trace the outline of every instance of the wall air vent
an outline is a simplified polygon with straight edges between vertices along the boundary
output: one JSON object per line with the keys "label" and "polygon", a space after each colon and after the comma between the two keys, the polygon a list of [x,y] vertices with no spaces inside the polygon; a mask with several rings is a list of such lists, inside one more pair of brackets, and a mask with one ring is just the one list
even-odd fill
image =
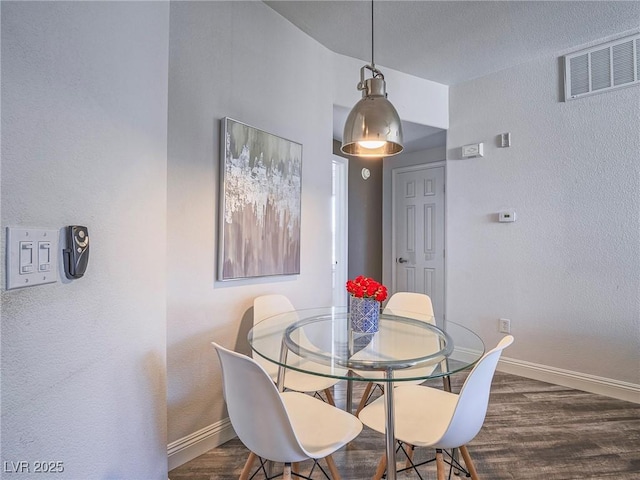
{"label": "wall air vent", "polygon": [[565,101],[576,99],[581,97],[632,85],[640,85],[640,33],[635,35],[595,46],[588,49],[573,53],[565,56]]}

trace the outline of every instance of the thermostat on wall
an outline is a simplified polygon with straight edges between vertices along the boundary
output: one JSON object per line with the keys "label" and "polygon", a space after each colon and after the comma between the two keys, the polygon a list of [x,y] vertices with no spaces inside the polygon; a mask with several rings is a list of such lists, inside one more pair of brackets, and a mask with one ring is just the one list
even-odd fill
{"label": "thermostat on wall", "polygon": [[483,143],[479,143],[475,144],[466,145],[462,147],[462,157],[464,158],[483,157]]}

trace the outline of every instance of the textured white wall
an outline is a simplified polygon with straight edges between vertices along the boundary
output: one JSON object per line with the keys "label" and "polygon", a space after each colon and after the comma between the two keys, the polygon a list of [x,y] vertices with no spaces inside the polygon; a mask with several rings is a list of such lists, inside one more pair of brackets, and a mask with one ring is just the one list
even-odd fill
{"label": "textured white wall", "polygon": [[[330,74],[321,68],[330,61],[330,53],[261,2],[173,2],[171,8],[168,168],[168,415],[169,441],[174,441],[226,418],[221,388],[219,365],[210,341],[214,340],[226,346],[247,352],[246,334],[252,318],[250,310],[254,296],[269,293],[283,293],[290,297],[295,306],[302,308],[329,304],[331,300],[331,243],[330,212],[332,144],[332,86]],[[303,144],[301,275],[275,277],[222,283],[216,281],[220,119],[226,116]]]}
{"label": "textured white wall", "polygon": [[59,283],[2,292],[2,410],[1,461],[28,461],[31,474],[19,477],[54,476],[34,473],[34,461],[61,461],[65,470],[57,478],[88,479],[121,478],[166,479],[166,382],[165,378],[166,318],[166,129],[169,9],[167,3],[35,2],[2,2],[2,225],[57,228],[74,223],[88,225],[91,241],[90,263],[84,278],[69,283],[62,272]]}
{"label": "textured white wall", "polygon": [[[448,320],[461,322],[480,332],[489,345],[498,341],[497,318],[509,318],[516,341],[509,351],[508,357],[640,385],[640,164],[637,159],[640,146],[640,88],[634,87],[569,102],[562,102],[560,61],[554,55],[450,88],[451,124],[448,134],[447,203]],[[484,141],[485,158],[460,160],[460,146]],[[498,224],[497,213],[505,208],[517,211],[517,223]],[[496,136],[503,132],[512,132],[512,148],[496,148]]]}

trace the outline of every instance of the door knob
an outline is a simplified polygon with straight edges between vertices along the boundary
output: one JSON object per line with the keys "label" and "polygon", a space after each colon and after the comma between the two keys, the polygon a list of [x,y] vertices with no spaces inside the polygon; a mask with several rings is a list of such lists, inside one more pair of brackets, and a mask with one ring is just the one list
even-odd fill
{"label": "door knob", "polygon": [[402,264],[403,263],[408,263],[408,260],[401,257],[397,259],[397,262]]}

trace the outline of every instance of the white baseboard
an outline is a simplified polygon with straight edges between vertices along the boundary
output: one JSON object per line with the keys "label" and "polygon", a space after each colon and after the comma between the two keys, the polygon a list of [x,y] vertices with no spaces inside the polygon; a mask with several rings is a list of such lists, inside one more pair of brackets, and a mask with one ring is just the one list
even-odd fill
{"label": "white baseboard", "polygon": [[532,363],[508,358],[501,358],[498,368],[500,371],[550,383],[606,396],[622,400],[640,404],[640,385],[592,375]]}
{"label": "white baseboard", "polygon": [[236,435],[231,424],[230,420],[227,418],[168,444],[168,469],[171,470],[236,437]]}
{"label": "white baseboard", "polygon": [[[571,371],[502,356],[497,367],[499,371],[549,383],[563,386],[622,400],[640,404],[640,385],[597,376],[578,372]],[[465,358],[465,353],[472,354],[471,350],[457,349],[460,358]]]}

